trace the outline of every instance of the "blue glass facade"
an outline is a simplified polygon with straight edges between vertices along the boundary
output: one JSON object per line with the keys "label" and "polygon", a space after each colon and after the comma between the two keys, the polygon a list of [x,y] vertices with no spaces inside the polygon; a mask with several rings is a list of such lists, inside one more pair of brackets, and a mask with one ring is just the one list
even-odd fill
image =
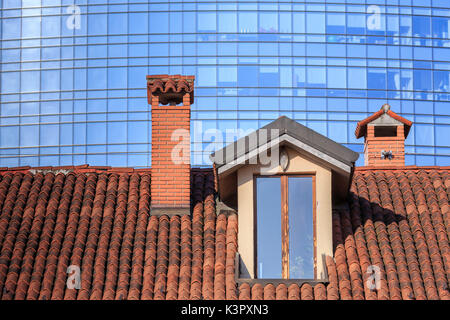
{"label": "blue glass facade", "polygon": [[30,165],[35,166],[81,164],[144,167],[151,165],[151,118],[146,99],[145,78],[146,74],[184,74],[196,76],[196,98],[192,111],[193,128],[203,128],[192,134],[193,165],[205,164],[201,152],[208,144],[208,137],[202,134],[207,129],[225,129],[229,128],[256,129],[281,115],[286,115],[359,152],[363,151],[363,141],[353,137],[356,123],[388,102],[394,110],[415,123],[406,143],[407,164],[428,165],[450,165],[450,37],[450,2],[445,0],[221,1],[172,1],[168,2],[108,0],[3,0],[1,14],[1,46],[0,166]]}

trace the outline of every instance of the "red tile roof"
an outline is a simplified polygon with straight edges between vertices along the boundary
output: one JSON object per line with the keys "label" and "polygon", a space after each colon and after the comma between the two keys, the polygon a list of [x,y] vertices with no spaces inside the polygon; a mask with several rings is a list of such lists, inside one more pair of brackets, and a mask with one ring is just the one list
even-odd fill
{"label": "red tile roof", "polygon": [[[238,286],[235,281],[234,261],[237,250],[237,214],[216,216],[214,197],[215,179],[211,170],[192,169],[192,196],[193,212],[191,216],[152,216],[149,211],[151,171],[146,170],[120,169],[82,166],[78,167],[14,168],[0,170],[0,299],[303,299],[450,299],[449,285],[450,273],[450,168],[428,168],[414,167],[398,169],[356,168],[352,182],[348,204],[333,210],[334,257],[327,257],[328,283],[313,286],[292,284],[267,285],[243,283]],[[81,290],[67,289],[67,268],[70,264],[81,267]],[[365,271],[372,265],[379,267],[381,272],[380,290],[370,290],[367,284],[370,274]]]}

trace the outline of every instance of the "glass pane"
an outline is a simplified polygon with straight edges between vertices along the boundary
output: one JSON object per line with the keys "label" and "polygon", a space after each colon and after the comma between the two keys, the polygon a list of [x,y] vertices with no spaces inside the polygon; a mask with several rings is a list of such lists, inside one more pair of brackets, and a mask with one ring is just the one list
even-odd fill
{"label": "glass pane", "polygon": [[237,17],[236,13],[232,12],[220,12],[219,15],[219,22],[218,29],[219,27],[219,32],[236,32],[237,30]]}
{"label": "glass pane", "polygon": [[257,278],[273,278],[271,279],[281,278],[281,274],[282,268],[281,264],[282,260],[281,255],[281,181],[279,177],[263,177],[256,178],[257,202]]}
{"label": "glass pane", "polygon": [[239,15],[239,32],[242,33],[246,33],[257,32],[257,20],[258,22],[257,14],[252,12],[240,12]]}
{"label": "glass pane", "polygon": [[270,13],[265,12],[261,12],[259,15],[260,17],[259,22],[260,20],[260,25],[259,32],[270,32],[270,33],[279,31],[278,30],[278,16],[276,12],[268,12]]}
{"label": "glass pane", "polygon": [[308,13],[307,16],[307,32],[310,33],[325,33],[325,13]]}
{"label": "glass pane", "polygon": [[294,13],[293,24],[294,33],[304,33],[305,31],[305,14],[303,13]]}
{"label": "glass pane", "polygon": [[202,13],[198,13],[198,31],[216,31],[216,13],[212,12],[203,13],[202,11]]}
{"label": "glass pane", "polygon": [[167,33],[168,33],[169,29],[168,22],[169,20],[168,13],[158,12],[151,12],[149,17],[149,21],[150,33],[160,34]]}
{"label": "glass pane", "polygon": [[314,250],[313,227],[313,198],[312,177],[289,177],[288,181],[289,196],[288,194],[289,209],[289,278],[294,279],[314,279]]}
{"label": "glass pane", "polygon": [[431,33],[431,30],[430,17],[422,16],[413,16],[413,24],[412,22],[414,36],[425,37],[430,37]]}

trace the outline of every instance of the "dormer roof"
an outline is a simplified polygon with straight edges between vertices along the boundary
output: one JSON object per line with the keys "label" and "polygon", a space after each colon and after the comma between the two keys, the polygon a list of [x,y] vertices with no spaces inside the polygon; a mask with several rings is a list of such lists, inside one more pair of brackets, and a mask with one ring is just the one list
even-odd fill
{"label": "dormer roof", "polygon": [[[274,146],[273,140],[278,139],[276,144],[282,145],[286,144],[322,160],[334,167],[349,173],[355,162],[358,158],[359,154],[340,144],[301,124],[285,116],[282,116],[251,134],[241,138],[225,147],[212,154],[210,158],[218,169],[219,174],[230,172],[236,170],[250,159],[269,148]],[[251,135],[255,138],[251,140]]]}

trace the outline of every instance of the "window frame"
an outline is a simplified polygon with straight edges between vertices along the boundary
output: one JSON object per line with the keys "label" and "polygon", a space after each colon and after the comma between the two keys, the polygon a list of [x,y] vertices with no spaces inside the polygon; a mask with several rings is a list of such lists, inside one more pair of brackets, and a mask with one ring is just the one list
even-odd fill
{"label": "window frame", "polygon": [[316,172],[295,172],[293,173],[279,173],[271,175],[253,174],[253,220],[254,258],[254,278],[260,280],[269,280],[271,279],[258,278],[257,268],[258,262],[258,234],[257,225],[258,221],[257,210],[257,178],[280,178],[281,188],[281,237],[282,249],[281,253],[282,257],[282,277],[275,280],[306,280],[304,279],[289,278],[289,200],[288,177],[312,177],[312,189],[313,233],[313,243],[314,279],[307,279],[310,280],[317,280],[317,246],[316,223],[317,204],[316,189]]}

